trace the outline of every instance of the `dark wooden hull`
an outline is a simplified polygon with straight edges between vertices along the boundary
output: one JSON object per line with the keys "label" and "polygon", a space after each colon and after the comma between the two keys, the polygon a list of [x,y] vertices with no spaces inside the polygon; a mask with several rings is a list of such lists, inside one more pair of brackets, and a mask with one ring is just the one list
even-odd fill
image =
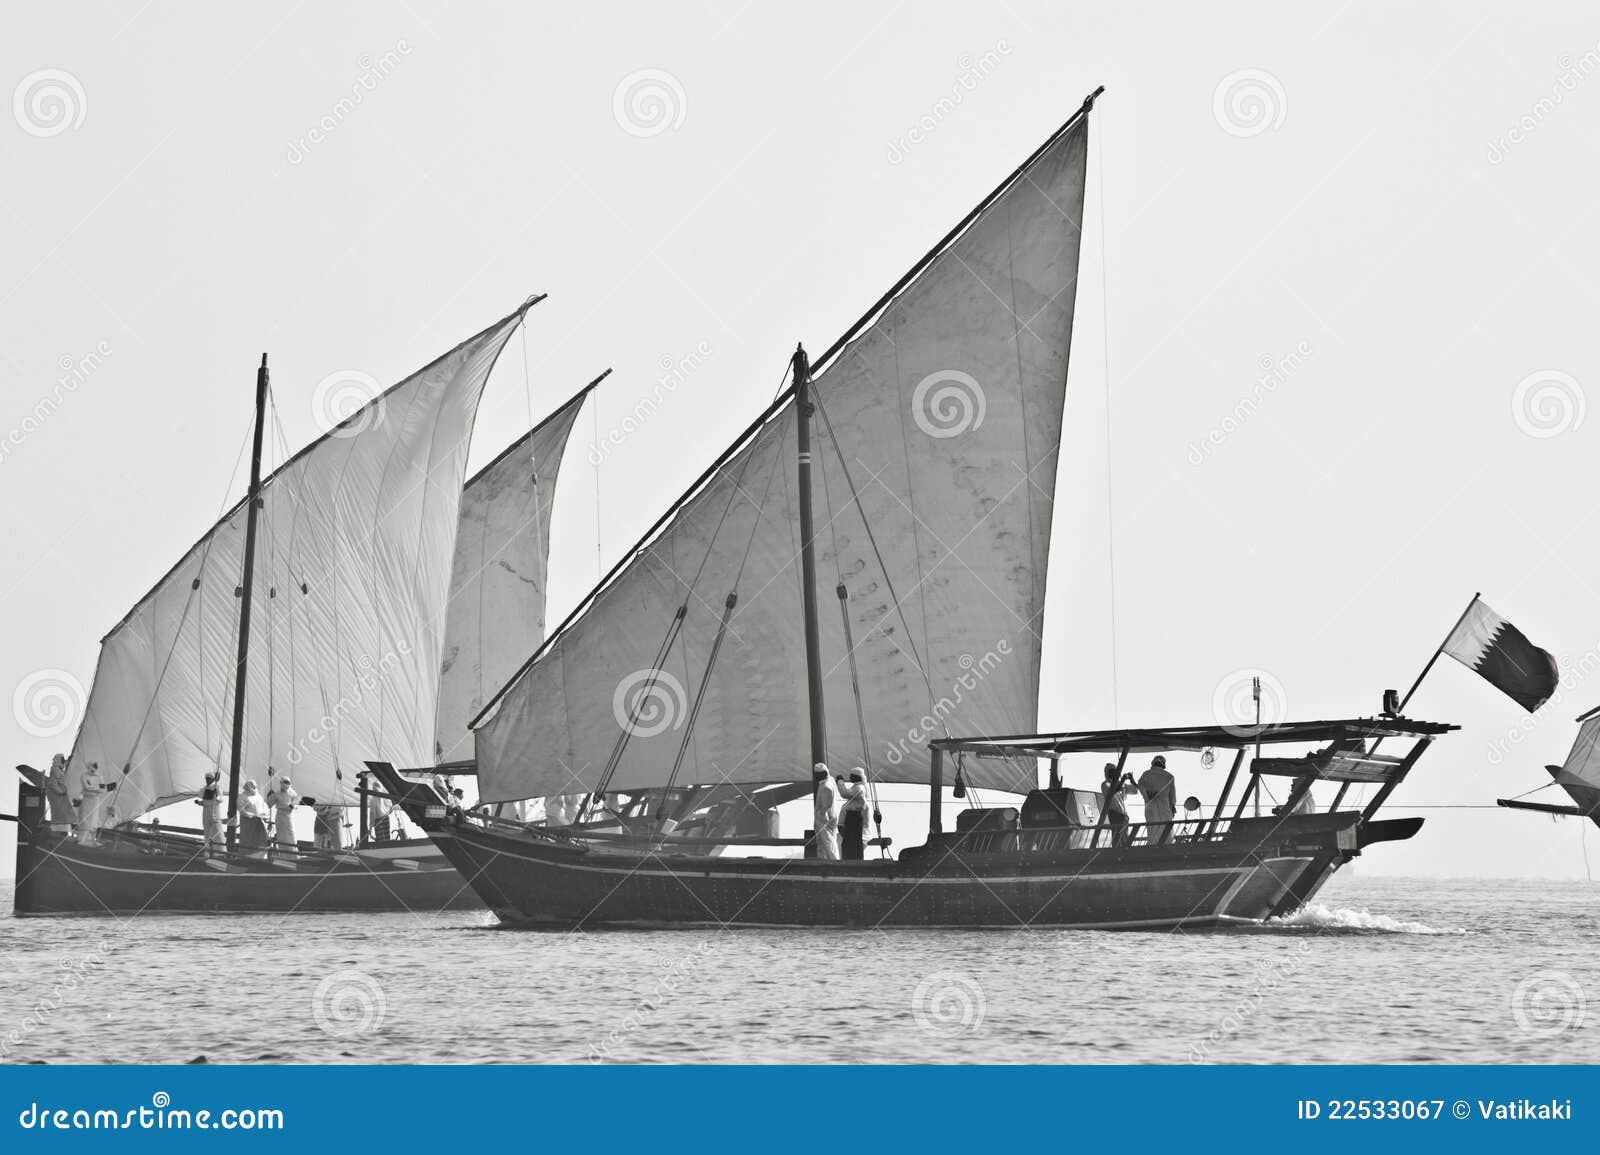
{"label": "dark wooden hull", "polygon": [[826,862],[603,851],[446,819],[421,823],[496,915],[507,923],[565,928],[615,926],[819,927],[1186,928],[1255,923],[1299,909],[1342,863],[1358,854],[1357,814],[1245,820],[1225,839],[1176,845],[1029,853],[971,836],[949,835],[892,861]]}
{"label": "dark wooden hull", "polygon": [[189,840],[121,837],[109,831],[99,847],[85,847],[46,826],[42,793],[25,781],[20,790],[14,910],[18,916],[231,912],[428,912],[482,908],[475,894],[443,856],[426,840],[386,845],[371,852],[295,856],[292,865],[238,855],[206,857]]}

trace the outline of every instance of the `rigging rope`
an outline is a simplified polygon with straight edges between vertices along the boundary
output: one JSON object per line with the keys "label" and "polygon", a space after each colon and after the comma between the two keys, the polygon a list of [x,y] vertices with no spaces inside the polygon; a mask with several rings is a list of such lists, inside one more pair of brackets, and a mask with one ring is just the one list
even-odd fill
{"label": "rigging rope", "polygon": [[1116,581],[1113,504],[1111,381],[1109,357],[1109,301],[1105,214],[1104,171],[1101,134],[1095,132],[1099,216],[1101,247],[1102,299],[1102,325],[1106,472],[1108,577],[1110,585],[1108,603],[1111,650],[1112,700],[1112,720],[1114,728],[1118,723],[1118,666],[1116,620]]}

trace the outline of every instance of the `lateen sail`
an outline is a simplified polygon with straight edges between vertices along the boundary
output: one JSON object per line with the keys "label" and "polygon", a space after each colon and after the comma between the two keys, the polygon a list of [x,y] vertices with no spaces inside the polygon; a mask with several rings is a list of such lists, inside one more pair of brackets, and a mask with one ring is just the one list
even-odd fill
{"label": "lateen sail", "polygon": [[[814,381],[821,410],[813,420],[814,501],[830,761],[849,764],[862,756],[837,584],[844,585],[870,751],[880,778],[927,781],[927,739],[943,732],[1014,734],[1035,728],[1046,567],[1079,256],[1087,139],[1083,117],[1010,184]],[[612,788],[663,786],[682,755],[676,782],[805,780],[809,775],[806,678],[798,564],[795,415],[791,404],[778,409],[568,627],[550,639],[475,730],[480,787],[487,801],[576,792],[596,786],[630,717],[634,730],[610,781]],[[1033,768],[987,762],[966,768],[969,783],[1003,788],[1032,784]],[[739,595],[691,732],[686,728],[730,592]],[[679,607],[685,618],[651,677]]]}
{"label": "lateen sail", "polygon": [[[482,388],[506,341],[521,321],[525,306],[387,391],[263,480],[259,517],[242,776],[266,780],[268,768],[292,774],[301,796],[348,802],[354,799],[353,774],[367,757],[385,757],[421,765],[432,755],[447,596],[470,436]],[[205,773],[228,764],[246,510],[242,500],[105,636],[84,717],[69,765],[74,793],[86,761],[98,762],[103,779],[121,782],[112,802],[121,820],[199,792]]]}
{"label": "lateen sail", "polygon": [[1562,767],[1550,767],[1555,781],[1568,793],[1580,811],[1600,825],[1600,712],[1594,712],[1582,718],[1578,735]]}
{"label": "lateen sail", "polygon": [[468,724],[488,699],[544,640],[550,517],[559,470],[570,431],[588,394],[588,388],[510,446],[465,484],[455,546],[438,701],[434,759],[440,763],[471,759],[474,747]]}

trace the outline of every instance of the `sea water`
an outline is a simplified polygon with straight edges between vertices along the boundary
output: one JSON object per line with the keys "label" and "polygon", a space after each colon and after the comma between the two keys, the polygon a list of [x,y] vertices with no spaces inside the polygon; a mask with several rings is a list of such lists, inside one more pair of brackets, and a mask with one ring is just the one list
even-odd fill
{"label": "sea water", "polygon": [[534,932],[499,929],[490,915],[213,915],[12,919],[9,882],[0,885],[0,1052],[7,1062],[685,1062],[689,1063],[848,1062],[1600,1062],[1600,885],[1582,882],[1404,879],[1337,876],[1308,910],[1265,928],[1201,932],[921,931]]}

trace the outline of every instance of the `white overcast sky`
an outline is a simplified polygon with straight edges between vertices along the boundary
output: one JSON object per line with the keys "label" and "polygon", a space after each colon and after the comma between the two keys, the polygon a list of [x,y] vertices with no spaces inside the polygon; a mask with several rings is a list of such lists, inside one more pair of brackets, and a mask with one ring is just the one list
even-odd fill
{"label": "white overcast sky", "polygon": [[[0,542],[0,692],[54,670],[90,682],[98,639],[241,491],[234,468],[249,422],[254,366],[266,350],[289,447],[317,436],[316,383],[346,369],[391,383],[540,290],[552,296],[529,315],[531,403],[537,417],[608,364],[617,371],[596,398],[599,429],[616,428],[672,361],[701,348],[704,362],[600,468],[601,552],[607,565],[771,398],[797,337],[819,351],[1099,84],[1108,86],[1093,123],[1089,209],[1059,487],[1041,717],[1045,728],[1204,723],[1235,672],[1256,667],[1297,718],[1372,712],[1387,685],[1404,689],[1475,590],[1565,662],[1570,685],[1533,721],[1462,667],[1441,662],[1411,713],[1465,725],[1425,758],[1395,806],[1475,805],[1541,785],[1572,739],[1574,715],[1600,703],[1600,550],[1593,497],[1600,457],[1598,390],[1600,22],[1592,5],[1234,5],[1229,9],[1069,3],[720,5],[154,3],[11,6],[0,33],[0,149]],[[1432,810],[1419,838],[1370,852],[1365,872],[1585,876],[1584,826],[1491,810]],[[562,476],[552,554],[552,621],[565,615],[597,573],[595,490],[586,414]],[[473,451],[478,464],[527,426],[521,344],[513,344],[490,386]],[[40,765],[71,740],[2,710],[6,759]],[[56,379],[92,353],[99,364],[68,391]],[[628,86],[655,87],[663,108],[630,106]],[[1181,767],[1180,790],[1210,796],[1216,785]],[[1293,356],[1294,366],[1262,389],[1262,364]],[[25,422],[43,398],[61,395],[46,421]]]}

